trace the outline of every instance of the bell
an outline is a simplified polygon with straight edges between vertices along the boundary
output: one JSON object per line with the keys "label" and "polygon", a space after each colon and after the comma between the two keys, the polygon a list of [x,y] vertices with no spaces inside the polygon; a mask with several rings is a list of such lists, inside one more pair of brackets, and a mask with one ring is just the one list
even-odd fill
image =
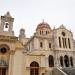
{"label": "bell", "polygon": [[6,23],[5,28],[8,28],[8,23]]}

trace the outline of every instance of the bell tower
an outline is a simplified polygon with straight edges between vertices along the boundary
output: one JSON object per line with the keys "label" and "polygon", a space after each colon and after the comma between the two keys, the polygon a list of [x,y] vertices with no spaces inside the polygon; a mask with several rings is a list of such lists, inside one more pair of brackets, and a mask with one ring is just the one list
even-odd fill
{"label": "bell tower", "polygon": [[1,22],[0,25],[0,35],[10,36],[14,36],[13,26],[14,18],[13,19],[9,12],[8,12],[3,16],[1,16],[0,21]]}

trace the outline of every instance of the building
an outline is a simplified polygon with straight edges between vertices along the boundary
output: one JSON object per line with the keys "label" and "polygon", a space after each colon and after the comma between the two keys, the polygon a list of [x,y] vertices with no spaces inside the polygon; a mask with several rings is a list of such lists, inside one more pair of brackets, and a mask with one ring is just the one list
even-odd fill
{"label": "building", "polygon": [[43,21],[43,22],[37,25],[36,31],[33,35],[32,37],[28,38],[26,37],[25,33],[25,29],[22,28],[20,31],[19,37],[17,37],[14,35],[13,26],[14,19],[10,14],[8,11],[5,15],[0,17],[0,75],[45,75],[49,72],[51,72],[54,67],[56,67],[60,69],[66,67],[75,67],[75,41],[74,41],[72,32],[67,29],[66,28],[62,23],[62,26],[61,24],[59,28],[55,29],[56,28],[52,29],[51,29],[50,25],[47,23]]}

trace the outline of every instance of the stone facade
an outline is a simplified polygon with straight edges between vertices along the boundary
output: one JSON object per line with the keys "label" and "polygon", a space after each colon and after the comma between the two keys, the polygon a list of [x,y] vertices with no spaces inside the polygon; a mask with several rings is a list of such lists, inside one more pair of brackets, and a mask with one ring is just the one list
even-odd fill
{"label": "stone facade", "polygon": [[58,28],[51,29],[50,25],[47,23],[43,21],[43,22],[37,25],[36,31],[33,35],[32,37],[28,38],[26,37],[25,33],[25,29],[22,28],[20,31],[19,37],[16,37],[14,34],[13,27],[14,17],[13,19],[9,12],[8,12],[3,16],[1,16],[0,27],[0,75],[43,75],[47,73],[47,72],[52,70],[54,66],[55,67],[63,68],[66,67],[75,67],[75,41],[74,41],[72,32],[67,29],[66,28],[63,24]]}

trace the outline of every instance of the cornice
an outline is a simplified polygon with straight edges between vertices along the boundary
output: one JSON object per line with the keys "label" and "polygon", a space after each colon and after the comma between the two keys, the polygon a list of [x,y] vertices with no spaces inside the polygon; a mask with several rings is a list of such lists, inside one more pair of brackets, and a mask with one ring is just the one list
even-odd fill
{"label": "cornice", "polygon": [[0,35],[0,41],[3,41],[14,42],[18,40],[18,38],[14,36],[6,36]]}

